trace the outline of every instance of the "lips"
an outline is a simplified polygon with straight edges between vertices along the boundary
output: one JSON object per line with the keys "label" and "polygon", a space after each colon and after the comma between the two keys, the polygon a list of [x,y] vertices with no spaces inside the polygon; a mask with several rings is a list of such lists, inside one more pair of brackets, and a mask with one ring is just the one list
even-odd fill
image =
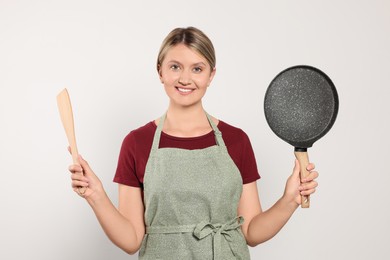
{"label": "lips", "polygon": [[175,88],[182,94],[188,94],[194,91],[194,89],[187,88],[177,87]]}

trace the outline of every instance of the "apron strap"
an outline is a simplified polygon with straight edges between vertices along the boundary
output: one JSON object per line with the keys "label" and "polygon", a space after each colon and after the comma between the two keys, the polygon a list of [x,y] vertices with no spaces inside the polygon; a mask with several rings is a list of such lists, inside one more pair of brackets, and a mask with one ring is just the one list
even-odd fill
{"label": "apron strap", "polygon": [[215,137],[216,139],[217,145],[221,147],[226,148],[226,146],[222,137],[222,134],[218,128],[213,121],[210,115],[206,112],[205,113],[210,124],[214,132]]}
{"label": "apron strap", "polygon": [[156,130],[154,135],[152,147],[151,152],[151,154],[155,152],[158,148],[159,146],[160,140],[162,129],[163,128],[167,113],[165,112],[160,118],[159,123]]}

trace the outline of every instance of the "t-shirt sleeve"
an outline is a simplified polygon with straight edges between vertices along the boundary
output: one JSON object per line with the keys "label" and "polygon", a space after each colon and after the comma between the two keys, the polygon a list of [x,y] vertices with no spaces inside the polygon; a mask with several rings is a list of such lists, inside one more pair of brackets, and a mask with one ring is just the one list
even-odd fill
{"label": "t-shirt sleeve", "polygon": [[113,181],[117,183],[135,187],[143,187],[137,176],[136,171],[136,163],[135,157],[136,157],[135,153],[136,149],[136,139],[133,132],[130,132],[123,140],[119,156],[116,172]]}
{"label": "t-shirt sleeve", "polygon": [[250,140],[248,136],[242,129],[234,127],[220,120],[220,128],[222,132],[223,137],[228,149],[229,154],[238,168],[241,174],[242,179],[244,184],[250,183],[260,179],[260,178],[254,153]]}
{"label": "t-shirt sleeve", "polygon": [[259,179],[260,179],[260,177],[254,153],[250,140],[246,133],[242,131],[242,136],[241,134],[242,142],[242,148],[240,158],[239,168],[241,172],[243,183],[244,184],[250,183]]}
{"label": "t-shirt sleeve", "polygon": [[243,172],[242,174],[243,178],[243,182],[244,184],[252,182],[257,180],[260,179],[260,175],[257,166],[255,155],[253,151],[252,145],[247,134],[244,131],[244,136],[245,142],[243,148],[242,156],[243,166],[242,165]]}

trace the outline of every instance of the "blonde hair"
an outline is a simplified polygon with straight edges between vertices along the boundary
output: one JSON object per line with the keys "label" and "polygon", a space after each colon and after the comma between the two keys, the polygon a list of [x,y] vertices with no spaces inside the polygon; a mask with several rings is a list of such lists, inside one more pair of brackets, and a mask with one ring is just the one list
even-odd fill
{"label": "blonde hair", "polygon": [[200,30],[194,27],[188,27],[186,28],[177,28],[171,31],[164,40],[160,48],[157,60],[157,69],[158,71],[166,55],[170,48],[178,44],[182,43],[193,50],[194,50],[200,54],[206,59],[212,70],[216,67],[216,60],[215,51],[212,43],[210,39]]}

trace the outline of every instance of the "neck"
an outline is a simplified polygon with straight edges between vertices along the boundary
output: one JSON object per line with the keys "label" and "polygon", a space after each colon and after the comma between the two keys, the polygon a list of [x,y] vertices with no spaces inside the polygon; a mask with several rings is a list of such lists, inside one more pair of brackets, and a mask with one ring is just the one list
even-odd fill
{"label": "neck", "polygon": [[167,112],[167,117],[163,129],[164,132],[171,135],[181,137],[190,137],[199,136],[207,133],[211,131],[212,129],[208,121],[207,117],[203,108],[201,102],[198,106],[182,107],[177,107],[171,104],[170,105]]}

